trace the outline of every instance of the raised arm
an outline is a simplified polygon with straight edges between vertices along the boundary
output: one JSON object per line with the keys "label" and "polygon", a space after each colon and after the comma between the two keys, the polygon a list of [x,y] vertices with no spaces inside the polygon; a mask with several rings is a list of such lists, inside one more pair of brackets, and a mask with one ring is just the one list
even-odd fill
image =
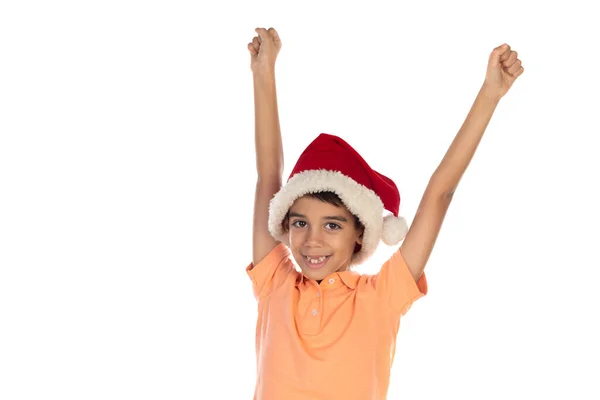
{"label": "raised arm", "polygon": [[253,266],[261,261],[278,243],[269,233],[268,228],[269,202],[276,192],[281,188],[283,169],[283,151],[278,112],[275,77],[275,61],[281,46],[281,41],[277,32],[272,28],[257,28],[258,37],[254,37],[252,43],[248,43],[248,49],[251,55],[251,67],[253,75],[254,89],[255,121],[255,142],[257,177],[255,193],[253,228]]}
{"label": "raised arm", "polygon": [[436,241],[451,200],[464,173],[471,161],[489,122],[500,100],[508,91],[514,82],[524,71],[516,52],[511,50],[510,46],[506,45],[495,48],[490,55],[485,80],[465,121],[454,139],[440,164],[433,174],[428,184],[410,228],[399,250],[408,265],[415,282],[420,278]]}

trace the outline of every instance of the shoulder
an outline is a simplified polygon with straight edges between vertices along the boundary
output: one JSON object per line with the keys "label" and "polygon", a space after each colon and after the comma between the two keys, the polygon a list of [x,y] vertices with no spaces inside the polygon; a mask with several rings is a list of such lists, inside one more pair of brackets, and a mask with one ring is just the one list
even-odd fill
{"label": "shoulder", "polygon": [[278,241],[277,244],[259,261],[256,264],[252,263],[247,267],[247,271],[251,271],[256,269],[261,268],[265,265],[279,264],[286,261],[291,261],[291,253],[288,247],[284,244]]}
{"label": "shoulder", "polygon": [[290,250],[283,243],[279,243],[273,247],[265,257],[255,264],[251,263],[246,267],[246,271],[253,284],[254,295],[259,300],[268,296],[288,282],[296,281],[298,273],[293,263]]}

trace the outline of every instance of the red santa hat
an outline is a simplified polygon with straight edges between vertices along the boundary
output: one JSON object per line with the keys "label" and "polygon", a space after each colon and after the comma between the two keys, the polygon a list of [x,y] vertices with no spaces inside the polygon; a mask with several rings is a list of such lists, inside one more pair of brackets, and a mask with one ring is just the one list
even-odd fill
{"label": "red santa hat", "polygon": [[[356,150],[338,136],[322,133],[301,154],[286,183],[270,201],[268,227],[274,238],[289,246],[288,238],[282,226],[282,222],[295,200],[309,193],[328,191],[336,193],[350,212],[359,218],[364,227],[363,240],[360,250],[353,255],[351,264],[360,264],[373,254],[381,240],[388,245],[398,244],[407,235],[408,227],[405,219],[399,215],[400,195],[395,183],[387,177],[372,169]],[[388,210],[389,214],[384,216],[384,210]]]}

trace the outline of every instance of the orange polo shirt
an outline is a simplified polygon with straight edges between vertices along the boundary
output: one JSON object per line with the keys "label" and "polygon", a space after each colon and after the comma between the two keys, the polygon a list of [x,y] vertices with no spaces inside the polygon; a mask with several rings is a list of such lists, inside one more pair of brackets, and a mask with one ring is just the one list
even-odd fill
{"label": "orange polo shirt", "polygon": [[378,400],[386,398],[401,316],[407,312],[414,301],[427,294],[427,283],[425,273],[415,282],[399,250],[395,252],[376,275],[362,275],[352,271],[335,272],[319,283],[307,278],[295,269],[290,250],[280,242],[268,255],[255,266],[251,262],[246,271],[252,280],[254,294],[258,301],[258,317],[256,329],[257,376],[254,400]]}

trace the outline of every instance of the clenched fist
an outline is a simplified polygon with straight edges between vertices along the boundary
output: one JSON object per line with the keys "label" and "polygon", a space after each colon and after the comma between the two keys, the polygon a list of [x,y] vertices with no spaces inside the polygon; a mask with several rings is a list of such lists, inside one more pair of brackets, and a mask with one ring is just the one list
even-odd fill
{"label": "clenched fist", "polygon": [[519,76],[525,71],[521,61],[518,57],[518,53],[510,48],[512,47],[505,43],[495,48],[490,55],[489,58],[484,87],[488,94],[498,99],[502,98],[508,91]]}
{"label": "clenched fist", "polygon": [[264,28],[256,28],[255,31],[259,35],[254,37],[251,43],[248,43],[248,47],[251,57],[251,69],[254,74],[265,72],[270,72],[274,71],[276,59],[282,46],[280,38],[276,30],[272,27],[267,30]]}

